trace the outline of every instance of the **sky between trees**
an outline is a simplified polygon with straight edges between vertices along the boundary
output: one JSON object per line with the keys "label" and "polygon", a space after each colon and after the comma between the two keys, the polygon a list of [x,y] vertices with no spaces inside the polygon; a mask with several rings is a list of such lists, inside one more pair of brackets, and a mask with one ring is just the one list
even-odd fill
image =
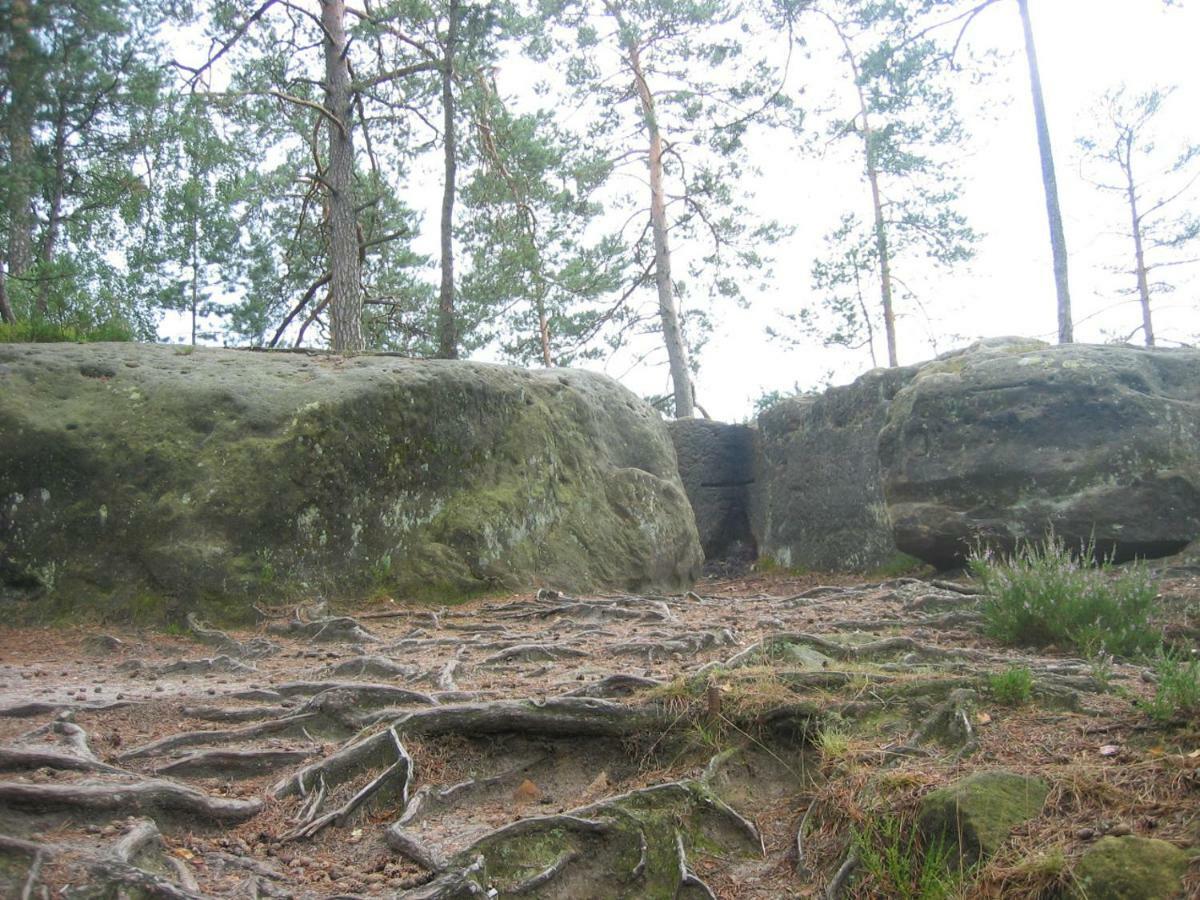
{"label": "sky between trees", "polygon": [[[9,334],[123,335],[214,344],[338,346],[541,365],[574,364],[605,370],[668,411],[743,419],[762,395],[847,381],[874,365],[912,363],[982,336],[1020,334],[1054,340],[1058,332],[1045,198],[1017,0],[784,0],[748,4],[677,0],[548,0],[535,4],[315,0],[137,5],[98,0],[8,0],[0,97],[3,116],[0,311]],[[1147,296],[1157,345],[1192,344],[1200,333],[1195,257],[1200,256],[1200,134],[1193,122],[1200,95],[1190,37],[1200,32],[1194,6],[1157,0],[1029,0],[1066,232],[1076,341],[1145,341]],[[1142,250],[1134,256],[1131,196]]]}

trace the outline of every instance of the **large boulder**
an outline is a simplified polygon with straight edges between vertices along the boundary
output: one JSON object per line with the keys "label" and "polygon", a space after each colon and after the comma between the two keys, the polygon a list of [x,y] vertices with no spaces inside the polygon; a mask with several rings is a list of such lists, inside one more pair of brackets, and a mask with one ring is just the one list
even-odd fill
{"label": "large boulder", "polygon": [[1032,341],[990,341],[924,365],[893,400],[878,442],[884,492],[898,548],[941,567],[957,564],[977,539],[1008,550],[1021,540],[1040,540],[1050,528],[1072,545],[1094,541],[1099,552],[1123,558],[1170,555],[1200,535],[1200,350],[1073,345],[1050,347]]}
{"label": "large boulder", "polygon": [[747,426],[690,418],[669,421],[668,428],[676,452],[681,479],[694,513],[705,559],[716,560],[748,550],[753,553],[753,542],[748,517],[748,490],[754,479],[754,431]]}
{"label": "large boulder", "polygon": [[138,611],[146,614],[205,607],[210,614],[234,616],[258,597],[315,596],[351,598],[379,592],[438,597],[542,583],[567,589],[677,587],[690,583],[702,563],[699,542],[665,427],[652,409],[607,377],[575,370],[531,371],[473,363],[112,344],[108,345],[0,345],[0,596],[10,608],[48,615],[74,609]]}
{"label": "large boulder", "polygon": [[830,389],[821,394],[791,398],[769,407],[758,418],[759,446],[758,465],[751,494],[751,524],[761,555],[785,567],[837,571],[867,571],[887,566],[898,557],[882,489],[877,451],[878,437],[893,397],[914,377],[915,368],[903,368],[873,370],[849,385]]}

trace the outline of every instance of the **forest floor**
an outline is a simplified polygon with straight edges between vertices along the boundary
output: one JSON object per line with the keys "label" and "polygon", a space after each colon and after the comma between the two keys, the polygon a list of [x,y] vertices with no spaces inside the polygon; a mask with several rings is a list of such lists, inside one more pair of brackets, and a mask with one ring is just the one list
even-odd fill
{"label": "forest floor", "polygon": [[[832,883],[843,896],[887,896],[900,889],[855,859],[855,834],[900,857],[920,855],[911,835],[916,807],[927,790],[976,770],[1001,769],[1043,777],[1051,789],[1041,813],[1018,827],[989,861],[960,875],[957,890],[969,897],[1049,896],[1069,885],[1073,863],[1100,835],[1133,833],[1200,847],[1200,730],[1195,723],[1156,724],[1137,705],[1155,690],[1143,666],[1002,647],[984,636],[971,584],[906,578],[864,585],[846,577],[751,576],[703,582],[684,596],[567,596],[545,591],[436,609],[386,601],[346,616],[311,607],[272,611],[255,631],[220,632],[194,620],[181,635],[95,628],[0,628],[0,893],[5,896],[296,897],[774,898],[824,896]],[[1193,642],[1200,624],[1200,577],[1184,572],[1162,580],[1164,623]],[[1034,680],[1025,702],[1002,704],[991,675],[1026,667]],[[1200,897],[1200,867],[1193,861],[1188,884]]]}

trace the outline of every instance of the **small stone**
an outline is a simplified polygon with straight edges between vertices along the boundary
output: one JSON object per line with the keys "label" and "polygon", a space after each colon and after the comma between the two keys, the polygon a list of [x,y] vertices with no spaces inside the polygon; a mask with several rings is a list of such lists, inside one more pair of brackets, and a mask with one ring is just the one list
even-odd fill
{"label": "small stone", "polygon": [[1088,827],[1084,827],[1076,830],[1076,838],[1080,840],[1089,841],[1095,839],[1097,832],[1092,828]]}
{"label": "small stone", "polygon": [[1074,871],[1077,897],[1089,900],[1164,900],[1182,895],[1182,880],[1188,866],[1188,857],[1185,852],[1164,841],[1133,836],[1107,836],[1102,838],[1081,857]]}
{"label": "small stone", "polygon": [[1107,834],[1111,836],[1118,837],[1127,836],[1132,834],[1132,829],[1127,823],[1117,823],[1108,829]]}

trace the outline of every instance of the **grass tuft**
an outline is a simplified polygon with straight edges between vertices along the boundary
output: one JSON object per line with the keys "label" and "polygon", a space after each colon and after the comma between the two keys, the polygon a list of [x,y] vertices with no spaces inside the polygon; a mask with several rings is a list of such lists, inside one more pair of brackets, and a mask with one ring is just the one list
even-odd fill
{"label": "grass tuft", "polygon": [[1155,662],[1155,671],[1157,679],[1155,696],[1146,704],[1147,713],[1157,721],[1168,722],[1180,719],[1200,718],[1200,657],[1168,652],[1162,652]]}
{"label": "grass tuft", "polygon": [[1009,706],[1018,706],[1026,704],[1031,700],[1034,681],[1032,673],[1028,667],[1020,666],[1013,666],[1003,671],[989,676],[988,680],[990,691],[997,702]]}
{"label": "grass tuft", "polygon": [[871,896],[895,898],[899,900],[947,900],[960,894],[966,874],[959,870],[958,860],[953,848],[940,841],[924,846],[914,825],[892,814],[869,818],[864,825],[853,829],[852,840],[863,872],[870,884]]}

